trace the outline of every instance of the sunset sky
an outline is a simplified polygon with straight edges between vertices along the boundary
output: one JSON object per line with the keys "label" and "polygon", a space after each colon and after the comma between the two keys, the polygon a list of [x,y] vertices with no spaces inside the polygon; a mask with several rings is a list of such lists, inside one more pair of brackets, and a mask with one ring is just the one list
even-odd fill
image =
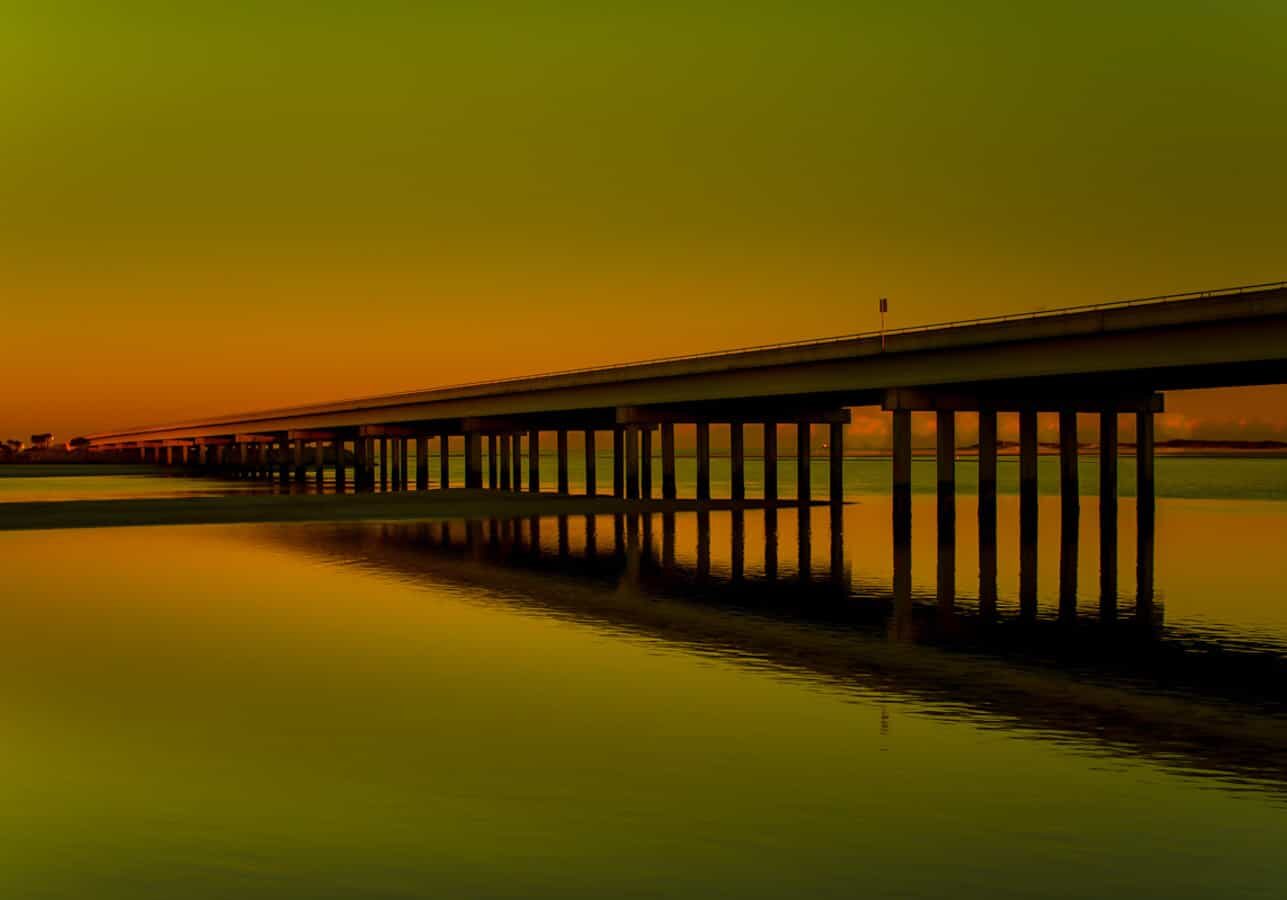
{"label": "sunset sky", "polygon": [[[891,326],[1287,278],[1287,5],[1280,1],[1039,4],[738,3],[550,4],[0,2],[0,345],[6,373],[0,400],[0,439],[51,430],[60,437],[138,423],[875,328],[878,296],[891,297]],[[1287,389],[1172,395],[1161,436],[1287,437]]]}

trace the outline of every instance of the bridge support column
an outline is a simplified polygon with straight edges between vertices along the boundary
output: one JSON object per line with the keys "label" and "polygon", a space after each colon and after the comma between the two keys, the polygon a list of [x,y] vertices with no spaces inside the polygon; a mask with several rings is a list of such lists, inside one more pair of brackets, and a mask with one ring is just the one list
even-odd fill
{"label": "bridge support column", "polygon": [[1060,410],[1059,417],[1061,493],[1061,518],[1065,524],[1078,519],[1080,510],[1078,433],[1077,414],[1075,410]]}
{"label": "bridge support column", "polygon": [[625,430],[623,426],[617,425],[612,429],[613,439],[613,496],[619,499],[625,497]]}
{"label": "bridge support column", "polygon": [[530,429],[528,436],[528,477],[529,493],[540,493],[540,470],[539,429]]}
{"label": "bridge support column", "polygon": [[378,439],[379,467],[379,481],[381,491],[387,491],[388,487],[388,440],[385,436]]}
{"label": "bridge support column", "polygon": [[509,434],[501,434],[498,439],[499,453],[498,465],[499,469],[499,490],[507,491],[511,489],[511,476],[512,470],[510,462],[511,446],[511,438]]}
{"label": "bridge support column", "polygon": [[807,422],[799,422],[797,426],[797,500],[803,503],[811,502],[811,425]]}
{"label": "bridge support column", "polygon": [[450,487],[450,450],[449,435],[443,432],[440,436],[439,471],[439,489],[447,489]]}
{"label": "bridge support column", "polygon": [[416,438],[416,491],[425,491],[428,487],[428,437],[419,434]]}
{"label": "bridge support column", "polygon": [[596,465],[597,459],[595,433],[594,429],[586,429],[584,433],[585,486],[585,496],[595,496],[597,491],[596,476]]}
{"label": "bridge support column", "polygon": [[315,480],[319,488],[323,483],[324,477],[325,455],[325,441],[319,439],[314,442],[315,456]]}
{"label": "bridge support column", "polygon": [[304,482],[306,475],[306,468],[303,461],[304,441],[301,439],[294,439],[292,442],[293,446],[294,478],[296,482],[300,483]]}
{"label": "bridge support column", "polygon": [[843,423],[834,422],[829,424],[829,479],[830,501],[833,506],[839,506],[843,504],[844,498],[844,468],[845,428]]}
{"label": "bridge support column", "polygon": [[997,595],[997,414],[995,410],[985,409],[979,411],[978,468],[978,537],[979,559],[979,597],[980,613],[987,618],[995,612]]}
{"label": "bridge support column", "polygon": [[732,500],[741,501],[745,499],[745,463],[744,440],[744,425],[740,422],[731,422],[730,427],[730,495]]}
{"label": "bridge support column", "polygon": [[1100,589],[1101,615],[1107,618],[1115,618],[1117,598],[1117,513],[1118,431],[1117,410],[1113,408],[1101,412],[1100,431],[1100,507],[1099,511],[1100,529]]}
{"label": "bridge support column", "polygon": [[710,500],[710,427],[708,422],[697,422],[696,427],[697,482],[696,487],[696,500],[701,501]]}
{"label": "bridge support column", "polygon": [[499,488],[498,473],[498,461],[499,439],[498,435],[494,434],[487,435],[488,449],[488,479],[487,484],[489,488],[494,490]]}
{"label": "bridge support column", "polygon": [[677,488],[675,464],[675,453],[674,424],[669,422],[663,422],[661,427],[662,477],[662,495],[664,500],[675,500],[677,496]]}
{"label": "bridge support column", "polygon": [[481,458],[482,450],[481,435],[476,432],[466,432],[465,437],[465,450],[466,488],[477,489],[482,488],[482,462]]}
{"label": "bridge support column", "polygon": [[1155,505],[1155,441],[1154,414],[1150,411],[1139,411],[1136,417],[1137,520],[1141,531],[1147,526],[1150,530],[1153,524]]}
{"label": "bridge support column", "polygon": [[561,495],[569,495],[569,467],[568,434],[567,429],[560,429],[556,432],[557,480],[557,492]]}
{"label": "bridge support column", "polygon": [[522,490],[522,438],[521,433],[516,432],[511,434],[510,453],[510,458],[512,470],[512,489],[517,492]]}
{"label": "bridge support column", "polygon": [[346,475],[345,452],[344,440],[337,436],[332,442],[332,446],[335,459],[335,480],[337,493],[343,493],[345,489]]}
{"label": "bridge support column", "polygon": [[763,424],[763,498],[769,502],[776,502],[778,498],[778,463],[777,440],[777,427],[776,422],[768,421]]}
{"label": "bridge support column", "polygon": [[[652,498],[653,457],[652,444],[652,426],[645,425],[640,432],[640,496],[647,501]],[[646,524],[651,519],[645,519]]]}
{"label": "bridge support column", "polygon": [[639,499],[639,458],[638,429],[632,426],[628,426],[623,430],[625,445],[625,496],[630,499]]}
{"label": "bridge support column", "polygon": [[368,438],[360,435],[353,440],[354,464],[354,486],[355,492],[362,492],[368,489],[367,481]]}
{"label": "bridge support column", "polygon": [[938,410],[936,417],[937,514],[940,541],[954,534],[955,518],[955,492],[956,488],[955,469],[955,412],[948,410]]}
{"label": "bridge support column", "polygon": [[892,504],[894,539],[896,548],[910,541],[911,523],[911,412],[905,409],[895,409],[892,413]]}
{"label": "bridge support column", "polygon": [[1019,414],[1020,438],[1020,601],[1021,615],[1028,616],[1035,615],[1037,593],[1037,558],[1036,551],[1038,531],[1038,420],[1036,410],[1021,410]]}

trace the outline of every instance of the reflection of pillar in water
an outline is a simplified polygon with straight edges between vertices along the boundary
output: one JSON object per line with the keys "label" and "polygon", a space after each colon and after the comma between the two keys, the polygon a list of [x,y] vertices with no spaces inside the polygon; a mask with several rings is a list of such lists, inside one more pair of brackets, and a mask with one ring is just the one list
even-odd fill
{"label": "reflection of pillar in water", "polygon": [[645,514],[642,518],[641,559],[644,564],[651,565],[653,561],[653,518],[652,514]]}
{"label": "reflection of pillar in water", "polygon": [[764,514],[764,568],[766,580],[775,580],[777,576],[778,558],[778,534],[777,511],[776,507],[766,507]]}
{"label": "reflection of pillar in water", "polygon": [[843,504],[833,502],[830,506],[830,577],[834,584],[847,588],[845,573],[844,552]]}
{"label": "reflection of pillar in water", "polygon": [[596,517],[588,514],[585,518],[585,554],[588,559],[594,559],[597,555],[597,538]]}
{"label": "reflection of pillar in water", "polygon": [[731,579],[739,582],[744,576],[745,536],[745,529],[744,512],[740,509],[734,509],[731,513]]}
{"label": "reflection of pillar in water", "polygon": [[1061,621],[1070,622],[1075,621],[1077,612],[1078,571],[1079,561],[1079,514],[1075,506],[1071,508],[1066,504],[1062,504],[1059,597],[1059,617]]}
{"label": "reflection of pillar in water", "polygon": [[626,517],[625,531],[626,535],[625,558],[625,579],[627,584],[634,585],[639,584],[640,568],[640,560],[639,515],[631,514]]}
{"label": "reflection of pillar in water", "polygon": [[675,566],[676,519],[674,512],[664,512],[662,516],[662,568],[666,575],[672,574]]}
{"label": "reflection of pillar in water", "polygon": [[956,587],[955,582],[956,548],[954,522],[945,527],[940,523],[937,546],[937,575],[936,598],[940,614],[950,616],[954,608]]}
{"label": "reflection of pillar in water", "polygon": [[481,535],[481,522],[474,520],[469,520],[466,524],[466,546],[475,560],[482,560],[484,553],[484,547]]}
{"label": "reflection of pillar in water", "polygon": [[539,557],[541,550],[541,541],[540,537],[541,525],[540,517],[535,515],[528,518],[528,548],[529,554],[533,557]]}
{"label": "reflection of pillar in water", "polygon": [[626,551],[625,530],[625,523],[624,516],[616,513],[613,517],[613,533],[614,543],[613,548],[614,556],[620,557],[624,555]]}
{"label": "reflection of pillar in water", "polygon": [[1136,617],[1152,626],[1160,626],[1161,622],[1155,602],[1154,571],[1154,555],[1155,533],[1153,517],[1150,515],[1139,519],[1137,535],[1137,584]]}
{"label": "reflection of pillar in water", "polygon": [[565,559],[569,554],[570,550],[569,531],[569,523],[567,515],[560,515],[557,520],[558,536],[558,551],[560,559]]}
{"label": "reflection of pillar in water", "polygon": [[493,518],[488,520],[487,524],[488,538],[489,545],[494,548],[498,547],[500,543],[500,523],[498,519]]}
{"label": "reflection of pillar in water", "polygon": [[697,528],[697,577],[703,581],[709,576],[710,564],[710,515],[709,510],[703,508],[698,510],[696,514]]}
{"label": "reflection of pillar in water", "polygon": [[905,638],[913,635],[911,591],[912,575],[911,571],[912,557],[910,530],[903,532],[896,529],[894,545],[893,578],[894,609],[889,624],[889,635],[895,638]]}
{"label": "reflection of pillar in water", "polygon": [[811,577],[811,508],[805,504],[797,509],[798,523],[798,576],[800,581],[805,582],[809,581]]}

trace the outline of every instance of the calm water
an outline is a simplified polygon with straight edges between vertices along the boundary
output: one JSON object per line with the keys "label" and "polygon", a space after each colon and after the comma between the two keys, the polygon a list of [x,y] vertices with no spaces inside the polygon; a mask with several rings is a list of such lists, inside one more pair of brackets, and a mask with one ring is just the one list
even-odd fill
{"label": "calm water", "polygon": [[[554,518],[509,522],[155,527],[0,534],[0,707],[3,713],[0,897],[803,897],[1280,897],[1287,882],[1287,604],[1281,556],[1287,513],[1286,461],[1161,459],[1152,591],[1140,592],[1133,501],[1122,500],[1116,572],[1102,579],[1094,497],[1084,500],[1078,543],[1064,539],[1056,497],[1041,498],[1035,606],[1021,601],[1016,497],[1000,498],[996,609],[980,603],[974,512],[963,463],[956,541],[943,569],[932,493],[917,494],[907,592],[895,594],[886,461],[851,460],[845,473],[850,501],[837,522],[829,510]],[[50,496],[104,496],[97,485],[25,485]]]}

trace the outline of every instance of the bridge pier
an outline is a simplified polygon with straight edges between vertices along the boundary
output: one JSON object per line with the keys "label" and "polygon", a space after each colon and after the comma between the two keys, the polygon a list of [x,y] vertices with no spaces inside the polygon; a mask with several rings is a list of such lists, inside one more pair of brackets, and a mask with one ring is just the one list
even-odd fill
{"label": "bridge pier", "polygon": [[1100,591],[1101,615],[1107,619],[1115,618],[1117,603],[1117,561],[1118,425],[1116,407],[1100,412],[1100,507],[1099,511],[1100,529]]}
{"label": "bridge pier", "polygon": [[829,426],[829,479],[830,501],[833,506],[838,507],[844,503],[844,468],[845,428],[843,423],[833,422]]}
{"label": "bridge pier", "polygon": [[511,478],[512,488],[516,493],[522,490],[522,437],[520,432],[512,432],[510,436],[510,457],[512,480]]}
{"label": "bridge pier", "polygon": [[447,489],[450,487],[450,436],[445,432],[440,435],[439,472],[439,489]]}
{"label": "bridge pier", "polygon": [[626,426],[623,430],[625,445],[625,496],[629,499],[639,499],[639,457],[638,428],[631,426]]}
{"label": "bridge pier", "polygon": [[894,536],[896,546],[901,540],[910,541],[911,527],[911,413],[909,409],[895,408],[892,415],[892,499]]}
{"label": "bridge pier", "polygon": [[341,436],[337,435],[333,440],[332,444],[335,460],[335,484],[337,493],[344,493],[346,486],[346,475],[345,442]]}
{"label": "bridge pier", "polygon": [[797,501],[808,504],[811,500],[811,426],[809,422],[797,422]]}
{"label": "bridge pier", "polygon": [[613,444],[613,497],[620,499],[625,497],[625,430],[621,425],[617,425],[612,428]]}
{"label": "bridge pier", "polygon": [[696,499],[700,501],[710,500],[710,427],[708,422],[701,421],[696,424],[696,462],[697,466]]}
{"label": "bridge pier", "polygon": [[1020,602],[1021,615],[1035,616],[1036,610],[1038,576],[1037,569],[1038,505],[1038,416],[1035,409],[1021,409],[1019,413],[1020,451]]}
{"label": "bridge pier", "polygon": [[498,479],[498,466],[499,438],[497,434],[493,433],[487,436],[488,446],[488,477],[487,484],[489,489],[495,490],[500,487]]}
{"label": "bridge pier", "polygon": [[304,441],[301,439],[295,439],[291,441],[293,448],[294,480],[298,483],[304,483],[306,475],[306,468],[303,461]]}
{"label": "bridge pier", "polygon": [[481,457],[482,451],[481,436],[478,432],[465,432],[465,488],[478,489],[482,487],[482,462]]}
{"label": "bridge pier", "polygon": [[674,427],[672,422],[662,422],[661,427],[662,478],[662,495],[664,500],[675,500],[677,496]]}
{"label": "bridge pier", "polygon": [[640,432],[640,462],[641,466],[640,491],[640,496],[646,500],[652,499],[653,456],[652,445],[652,426],[644,426]]}
{"label": "bridge pier", "polygon": [[1059,420],[1061,491],[1061,518],[1066,522],[1078,519],[1080,511],[1079,474],[1079,451],[1077,414],[1075,410],[1065,409],[1059,412]]}
{"label": "bridge pier", "polygon": [[406,491],[409,487],[409,438],[404,435],[399,438],[400,456],[399,463],[400,479],[399,490]]}
{"label": "bridge pier", "polygon": [[424,491],[428,490],[428,437],[422,434],[416,437],[416,491]]}
{"label": "bridge pier", "polygon": [[997,415],[996,409],[981,409],[978,414],[978,504],[979,598],[980,612],[987,616],[995,612],[997,597]]}
{"label": "bridge pier", "polygon": [[510,459],[512,448],[511,436],[506,433],[498,436],[499,454],[498,466],[499,470],[499,489],[508,492],[511,488],[511,478],[512,470]]}
{"label": "bridge pier", "polygon": [[745,499],[745,465],[744,442],[744,426],[741,421],[730,422],[730,495],[732,500],[741,501]]}
{"label": "bridge pier", "polygon": [[775,421],[764,421],[763,426],[762,450],[763,468],[763,485],[762,492],[764,500],[770,503],[776,503],[778,499],[778,458],[777,425]]}
{"label": "bridge pier", "polygon": [[940,537],[945,533],[954,533],[955,525],[955,492],[956,488],[955,469],[955,413],[950,410],[937,410],[936,418],[937,515]]}
{"label": "bridge pier", "polygon": [[539,429],[531,429],[528,434],[528,477],[529,493],[540,493],[540,450]]}
{"label": "bridge pier", "polygon": [[594,429],[585,429],[584,437],[585,496],[595,496],[597,492],[596,465],[597,460],[595,434]]}
{"label": "bridge pier", "polygon": [[556,433],[556,446],[557,494],[566,495],[570,494],[569,471],[569,453],[568,430],[564,428],[559,428]]}

